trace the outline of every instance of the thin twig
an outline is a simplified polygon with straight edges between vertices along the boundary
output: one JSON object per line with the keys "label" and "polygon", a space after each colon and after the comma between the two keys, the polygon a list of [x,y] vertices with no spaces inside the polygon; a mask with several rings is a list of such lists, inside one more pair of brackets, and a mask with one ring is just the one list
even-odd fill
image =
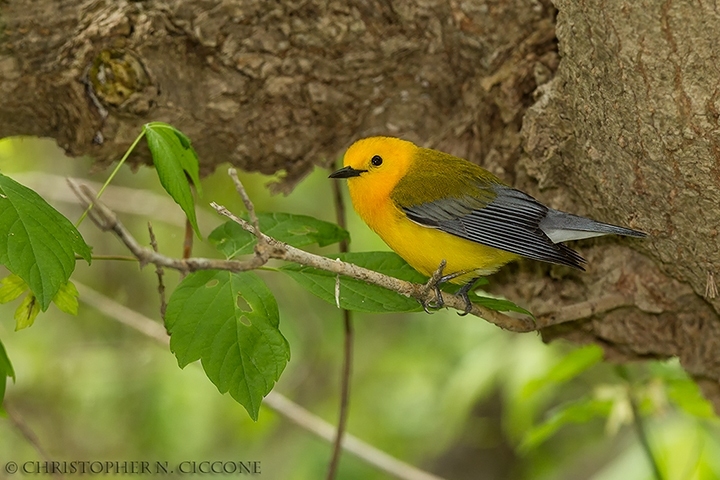
{"label": "thin twig", "polygon": [[[353,354],[353,333],[352,312],[346,309],[342,310],[344,330],[343,363],[341,373],[340,403],[339,408],[338,423],[327,473],[326,480],[332,480],[336,479],[341,454],[343,437],[346,429],[349,410],[350,390]],[[340,182],[331,182],[337,223],[343,229],[347,229],[344,203],[340,186]],[[340,243],[339,248],[342,253],[347,253],[349,249],[347,240],[343,239]]]}
{"label": "thin twig", "polygon": [[199,258],[179,259],[168,257],[141,246],[118,219],[116,215],[101,202],[94,199],[94,192],[85,186],[77,184],[74,180],[68,178],[68,183],[83,205],[94,203],[95,207],[89,211],[89,218],[103,231],[113,231],[143,266],[149,263],[180,271],[178,272],[185,273],[200,270],[214,269],[219,270],[242,271],[251,270],[261,266],[267,261],[256,256],[247,261],[223,260]]}
{"label": "thin twig", "polygon": [[259,242],[264,240],[260,234],[259,221],[255,211],[254,205],[250,199],[242,183],[239,179],[236,169],[232,168],[229,168],[228,173],[234,184],[237,192],[241,198],[248,212],[251,224],[255,228],[254,233],[258,239]]}
{"label": "thin twig", "polygon": [[[347,231],[347,222],[345,204],[341,187],[341,182],[331,182],[333,195],[333,199],[336,217],[336,222],[338,226]],[[347,238],[343,238],[339,243],[339,248],[340,252],[349,252],[349,243]]]}
{"label": "thin twig", "polygon": [[[137,262],[138,260],[136,257],[127,255],[92,255],[91,258],[93,260],[105,260],[124,261]],[[76,254],[75,257],[76,260],[81,260],[84,258],[80,255]]]}
{"label": "thin twig", "polygon": [[[164,281],[163,282],[164,275],[164,271],[162,266],[156,265],[156,273],[158,280],[158,292],[160,299],[160,309],[161,319],[164,321],[167,306]],[[151,222],[148,222],[148,230],[150,239],[150,243],[152,248],[155,253],[159,253],[156,237],[153,230]]]}
{"label": "thin twig", "polygon": [[[25,422],[22,416],[15,410],[13,405],[5,399],[3,403],[3,407],[7,414],[9,420],[12,425],[19,433],[36,451],[46,464],[52,464],[52,459],[41,445],[39,440],[33,431]],[[54,478],[61,479],[65,478],[58,472],[53,470],[52,474]]]}
{"label": "thin twig", "polygon": [[[110,318],[123,324],[156,341],[165,347],[169,346],[169,338],[163,327],[158,323],[147,317],[122,305],[106,296],[83,284],[74,281],[80,294],[80,300],[98,310]],[[421,470],[400,460],[395,458],[350,434],[346,434],[343,443],[344,449],[373,466],[401,480],[443,480],[442,478]],[[288,419],[302,428],[331,443],[335,435],[335,427],[310,412],[282,395],[273,391],[265,397],[263,404],[280,415]]]}
{"label": "thin twig", "polygon": [[237,192],[241,198],[248,212],[249,219],[252,226],[251,232],[256,236],[257,242],[254,248],[255,254],[255,258],[257,258],[264,263],[270,258],[270,253],[268,245],[267,237],[263,235],[260,229],[259,222],[253,203],[250,199],[242,183],[239,178],[235,169],[231,167],[228,171],[229,176],[231,177],[235,186]]}

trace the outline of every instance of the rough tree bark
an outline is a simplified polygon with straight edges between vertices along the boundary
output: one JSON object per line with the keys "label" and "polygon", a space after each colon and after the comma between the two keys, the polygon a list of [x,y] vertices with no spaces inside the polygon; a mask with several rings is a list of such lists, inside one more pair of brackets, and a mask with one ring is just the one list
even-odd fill
{"label": "rough tree bark", "polygon": [[[413,0],[287,1],[232,0],[174,1],[0,0],[0,136],[25,135],[52,137],[71,155],[92,155],[103,166],[118,158],[147,121],[168,121],[191,136],[207,173],[226,160],[244,169],[285,175],[275,188],[286,192],[315,166],[328,166],[353,139],[372,134],[392,134],[469,158],[553,206],[647,231],[653,237],[644,241],[609,239],[583,242],[579,247],[590,262],[587,274],[525,262],[496,276],[495,288],[539,311],[619,293],[628,298],[626,306],[542,332],[545,339],[561,337],[602,344],[610,358],[621,360],[678,356],[720,412],[720,300],[705,297],[707,284],[720,269],[720,206],[719,66],[716,45],[720,16],[713,2],[690,4],[668,0],[587,2],[574,0],[500,1]],[[142,153],[134,161],[148,161]]]}

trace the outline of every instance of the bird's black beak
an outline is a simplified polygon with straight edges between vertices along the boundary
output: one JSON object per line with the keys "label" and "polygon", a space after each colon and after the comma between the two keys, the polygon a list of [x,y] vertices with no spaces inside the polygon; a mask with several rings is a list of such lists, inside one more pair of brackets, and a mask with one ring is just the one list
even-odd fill
{"label": "bird's black beak", "polygon": [[359,176],[363,173],[368,171],[366,170],[361,170],[355,169],[349,166],[340,169],[330,174],[328,178],[349,178]]}

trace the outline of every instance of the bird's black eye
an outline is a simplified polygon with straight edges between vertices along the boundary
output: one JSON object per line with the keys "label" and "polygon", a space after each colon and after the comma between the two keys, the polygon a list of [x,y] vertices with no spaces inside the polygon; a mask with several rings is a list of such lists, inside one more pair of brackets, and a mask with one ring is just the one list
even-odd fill
{"label": "bird's black eye", "polygon": [[376,166],[380,166],[383,162],[383,159],[378,155],[376,155],[372,157],[371,162],[372,165],[378,167]]}

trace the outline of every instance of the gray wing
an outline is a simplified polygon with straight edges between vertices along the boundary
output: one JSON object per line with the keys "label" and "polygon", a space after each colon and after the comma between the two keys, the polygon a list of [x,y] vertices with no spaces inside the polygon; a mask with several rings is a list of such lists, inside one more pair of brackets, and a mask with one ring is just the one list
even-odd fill
{"label": "gray wing", "polygon": [[536,260],[565,265],[584,270],[582,265],[585,261],[579,254],[563,244],[555,244],[541,228],[541,224],[548,214],[549,209],[527,194],[509,187],[494,185],[490,188],[496,196],[491,202],[469,196],[454,198],[447,198],[417,205],[400,207],[412,221],[424,226],[435,228],[468,240]]}

